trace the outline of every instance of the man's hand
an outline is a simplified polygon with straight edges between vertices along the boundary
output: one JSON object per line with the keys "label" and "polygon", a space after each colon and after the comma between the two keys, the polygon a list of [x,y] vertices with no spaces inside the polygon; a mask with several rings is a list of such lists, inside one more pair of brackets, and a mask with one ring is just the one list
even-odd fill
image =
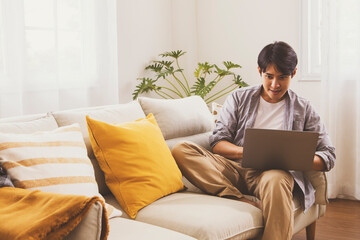
{"label": "man's hand", "polygon": [[243,155],[243,147],[240,147],[231,143],[227,141],[220,141],[212,148],[213,153],[218,154],[229,159],[235,160],[242,159]]}
{"label": "man's hand", "polygon": [[317,155],[314,156],[313,165],[313,170],[319,171],[323,171],[327,168],[326,167],[325,163],[323,159]]}

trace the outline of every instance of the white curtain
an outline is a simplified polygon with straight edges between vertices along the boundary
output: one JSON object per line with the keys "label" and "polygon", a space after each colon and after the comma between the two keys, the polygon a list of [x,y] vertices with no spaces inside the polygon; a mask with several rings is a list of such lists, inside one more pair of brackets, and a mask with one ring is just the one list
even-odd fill
{"label": "white curtain", "polygon": [[45,112],[81,107],[118,103],[117,52],[116,7],[116,0],[0,0],[0,117],[4,117]]}
{"label": "white curtain", "polygon": [[336,148],[337,161],[334,169],[328,173],[329,193],[329,198],[338,198],[360,199],[360,13],[360,1],[356,0],[323,0],[323,14],[322,51],[323,55],[322,64],[323,68],[322,77],[322,98],[323,102],[322,107],[322,113],[330,136]]}

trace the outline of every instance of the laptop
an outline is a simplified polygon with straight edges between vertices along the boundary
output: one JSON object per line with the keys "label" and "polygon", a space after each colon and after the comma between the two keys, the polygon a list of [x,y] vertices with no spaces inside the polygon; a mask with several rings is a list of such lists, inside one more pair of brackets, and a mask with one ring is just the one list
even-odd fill
{"label": "laptop", "polygon": [[277,130],[249,128],[245,130],[244,146],[243,155],[242,166],[246,168],[260,169],[263,170],[273,169],[294,170],[305,171],[312,170],[313,162],[319,135],[318,132]]}

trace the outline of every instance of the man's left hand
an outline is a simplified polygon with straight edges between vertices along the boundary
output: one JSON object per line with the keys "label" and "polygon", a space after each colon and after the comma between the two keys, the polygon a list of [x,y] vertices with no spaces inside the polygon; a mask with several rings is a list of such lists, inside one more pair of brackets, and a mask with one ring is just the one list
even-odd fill
{"label": "man's left hand", "polygon": [[323,171],[327,168],[326,167],[325,163],[323,159],[317,155],[314,156],[313,165],[313,170],[318,171]]}

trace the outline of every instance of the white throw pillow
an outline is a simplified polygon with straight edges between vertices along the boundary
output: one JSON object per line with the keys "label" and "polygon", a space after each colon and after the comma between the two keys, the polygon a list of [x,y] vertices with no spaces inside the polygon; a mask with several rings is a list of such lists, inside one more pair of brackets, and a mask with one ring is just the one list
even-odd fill
{"label": "white throw pillow", "polygon": [[169,139],[183,137],[211,131],[213,128],[213,123],[211,114],[206,104],[202,98],[198,96],[192,96],[187,98],[175,99],[158,99],[143,97],[139,97],[138,100],[142,107],[142,108],[146,115],[153,113],[162,132],[165,139]]}
{"label": "white throw pillow", "polygon": [[47,131],[52,130],[58,128],[58,125],[55,119],[52,115],[48,114],[42,114],[40,115],[35,115],[23,116],[8,118],[4,118],[0,119],[0,132],[11,133],[32,133],[38,131]]}
{"label": "white throw pillow", "polygon": [[[32,190],[36,189],[41,191],[65,194],[83,195],[91,197],[96,195],[101,197],[98,191],[98,187],[95,178],[93,168],[87,154],[86,147],[80,130],[79,123],[49,131],[42,131],[29,134],[15,133],[0,133],[0,163],[7,171],[10,176],[13,183],[16,187]],[[120,211],[114,210],[112,206],[107,205],[108,212],[110,217],[122,215]]]}

